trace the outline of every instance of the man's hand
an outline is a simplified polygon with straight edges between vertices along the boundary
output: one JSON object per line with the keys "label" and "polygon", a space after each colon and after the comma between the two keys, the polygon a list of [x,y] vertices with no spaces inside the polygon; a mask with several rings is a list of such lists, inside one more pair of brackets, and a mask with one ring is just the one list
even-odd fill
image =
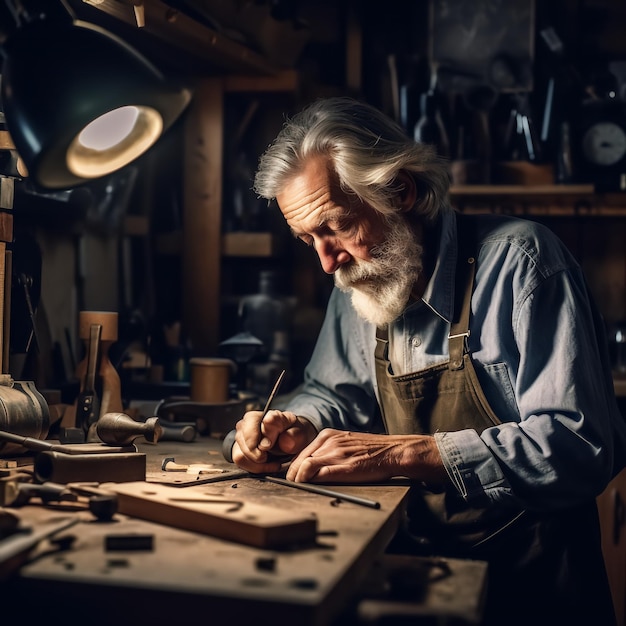
{"label": "man's hand", "polygon": [[263,411],[248,411],[236,425],[236,436],[232,451],[233,462],[241,468],[253,473],[274,473],[279,471],[286,456],[291,457],[296,455],[308,445],[317,435],[317,431],[311,422],[290,412],[285,412],[277,410],[270,410],[263,416]]}
{"label": "man's hand", "polygon": [[433,436],[427,435],[391,435],[351,432],[325,428],[291,463],[287,473],[287,479],[299,482],[348,482],[352,483],[379,482],[398,476],[422,481],[429,485],[438,486],[446,482],[447,474]]}

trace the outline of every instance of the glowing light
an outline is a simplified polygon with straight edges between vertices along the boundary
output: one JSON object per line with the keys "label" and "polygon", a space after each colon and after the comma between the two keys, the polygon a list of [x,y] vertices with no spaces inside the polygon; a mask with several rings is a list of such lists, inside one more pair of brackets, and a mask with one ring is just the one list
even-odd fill
{"label": "glowing light", "polygon": [[139,109],[135,106],[125,106],[106,113],[87,125],[80,134],[78,139],[81,145],[89,149],[99,151],[108,150],[122,141],[132,132],[139,116]]}
{"label": "glowing light", "polygon": [[83,129],[70,145],[66,155],[67,167],[74,175],[84,178],[96,178],[110,173],[126,165],[149,149],[156,142],[163,130],[163,119],[159,112],[153,108],[141,106],[124,106],[99,117]]}

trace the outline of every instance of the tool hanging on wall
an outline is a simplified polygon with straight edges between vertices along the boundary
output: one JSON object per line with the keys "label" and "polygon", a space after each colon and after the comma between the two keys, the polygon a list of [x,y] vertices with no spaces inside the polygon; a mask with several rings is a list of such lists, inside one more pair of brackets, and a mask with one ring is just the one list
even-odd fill
{"label": "tool hanging on wall", "polygon": [[98,420],[100,413],[100,400],[96,388],[96,376],[99,359],[99,348],[102,330],[101,324],[92,324],[90,330],[90,334],[87,352],[87,367],[84,378],[81,391],[76,402],[76,426],[80,428],[84,431],[86,440],[88,439],[91,426]]}

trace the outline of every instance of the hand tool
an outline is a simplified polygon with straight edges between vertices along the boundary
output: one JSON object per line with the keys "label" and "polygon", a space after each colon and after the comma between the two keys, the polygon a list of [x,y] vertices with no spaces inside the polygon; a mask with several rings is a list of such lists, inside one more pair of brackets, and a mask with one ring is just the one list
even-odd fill
{"label": "hand tool", "polygon": [[96,431],[98,436],[101,441],[107,444],[120,445],[131,445],[135,439],[142,436],[150,443],[157,443],[162,434],[162,428],[158,417],[152,417],[142,422],[135,421],[129,415],[119,412],[110,412],[101,416],[96,423]]}
{"label": "hand tool", "polygon": [[[235,442],[236,430],[231,430],[225,437],[222,443],[222,452],[224,457],[228,462],[232,463],[232,449]],[[282,370],[281,374],[278,377],[262,411],[263,414],[261,419],[266,415],[270,408],[271,404],[275,397],[286,372],[286,370]],[[293,455],[271,455],[273,460],[279,460],[291,458]]]}
{"label": "hand tool", "polygon": [[18,533],[8,538],[3,540],[0,546],[0,582],[7,580],[12,573],[20,567],[30,551],[36,547],[39,542],[56,534],[78,523],[81,520],[76,516],[74,516],[39,527],[28,534]]}
{"label": "hand tool", "polygon": [[160,438],[161,441],[175,441],[190,442],[194,441],[197,435],[197,427],[195,423],[189,422],[168,422],[170,423],[161,422],[162,434]]}
{"label": "hand tool", "polygon": [[115,494],[95,489],[90,489],[80,486],[65,485],[52,482],[45,482],[41,484],[20,482],[16,482],[15,497],[13,501],[7,504],[16,507],[24,506],[29,503],[33,497],[38,497],[45,506],[51,503],[70,502],[85,505],[94,516],[100,521],[110,521],[117,510],[117,498]]}
{"label": "hand tool", "polygon": [[82,428],[86,437],[90,427],[98,420],[100,411],[100,401],[96,389],[96,374],[98,369],[99,351],[99,347],[102,330],[102,324],[91,324],[87,353],[87,367],[83,383],[83,387],[76,402],[76,425]]}

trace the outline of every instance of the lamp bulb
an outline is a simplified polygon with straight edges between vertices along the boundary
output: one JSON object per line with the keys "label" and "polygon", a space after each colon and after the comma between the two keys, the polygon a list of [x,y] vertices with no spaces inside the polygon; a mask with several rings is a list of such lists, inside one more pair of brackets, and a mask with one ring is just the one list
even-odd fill
{"label": "lamp bulb", "polygon": [[77,176],[88,178],[97,178],[119,169],[134,160],[154,144],[163,131],[163,118],[154,108],[143,106],[123,106],[106,113],[89,123],[77,136],[69,146],[66,157],[69,170]]}

